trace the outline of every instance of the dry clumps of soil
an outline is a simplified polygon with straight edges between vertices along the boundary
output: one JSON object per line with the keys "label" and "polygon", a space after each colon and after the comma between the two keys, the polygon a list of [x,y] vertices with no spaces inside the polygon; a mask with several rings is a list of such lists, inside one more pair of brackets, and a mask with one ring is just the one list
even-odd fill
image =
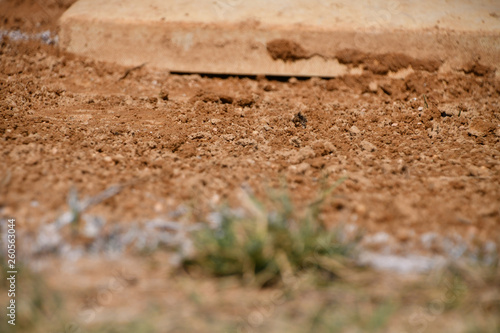
{"label": "dry clumps of soil", "polygon": [[285,39],[276,39],[270,41],[266,44],[267,50],[271,57],[275,60],[280,59],[284,61],[294,61],[302,59],[306,59],[310,58],[310,54],[299,44],[293,41]]}
{"label": "dry clumps of soil", "polygon": [[360,51],[350,49],[346,49],[337,53],[336,57],[341,64],[347,64],[355,66],[363,66],[364,69],[370,71],[375,74],[384,75],[388,73],[389,71],[394,72],[407,68],[411,66],[415,70],[420,71],[435,72],[439,69],[441,62],[435,59],[416,59],[406,55],[394,53],[382,54],[367,54]]}
{"label": "dry clumps of soil", "polygon": [[[267,50],[272,59],[287,62],[291,62],[304,59],[308,59],[314,56],[325,58],[337,59],[339,63],[356,67],[360,66],[365,70],[378,75],[385,75],[391,72],[397,72],[402,69],[412,68],[413,70],[420,71],[434,72],[438,71],[441,65],[441,61],[437,59],[417,59],[401,53],[385,53],[383,54],[369,53],[351,49],[344,49],[331,56],[311,52],[306,50],[298,43],[294,41],[286,39],[275,39],[270,41],[266,44]],[[463,70],[466,74],[473,73],[480,76],[491,74],[493,69],[477,62],[466,66]]]}
{"label": "dry clumps of soil", "polygon": [[[426,233],[455,233],[469,239],[494,240],[499,237],[498,229],[500,193],[498,187],[500,173],[499,156],[500,121],[497,111],[500,86],[494,77],[416,72],[403,79],[394,79],[369,73],[326,80],[313,79],[288,82],[246,78],[209,78],[196,75],[171,75],[144,67],[119,80],[128,69],[74,57],[37,42],[15,42],[4,40],[1,47],[1,153],[2,215],[15,215],[26,222],[26,228],[52,221],[62,212],[70,187],[75,186],[82,196],[95,194],[113,184],[129,184],[121,193],[93,208],[93,213],[105,217],[112,223],[138,221],[174,211],[191,200],[197,200],[196,211],[200,214],[225,201],[238,206],[234,193],[244,184],[263,197],[268,186],[278,186],[284,176],[289,185],[294,202],[299,205],[316,196],[322,181],[333,182],[345,175],[349,177],[324,208],[323,215],[328,224],[353,223],[372,233],[387,232],[408,243],[415,242]],[[159,98],[161,91],[168,91],[168,99]]]}
{"label": "dry clumps of soil", "polygon": [[[227,330],[227,322],[266,313],[266,321],[281,332],[290,312],[308,314],[317,323],[317,308],[347,294],[343,283],[314,289],[306,282],[278,312],[260,312],[271,300],[282,301],[282,289],[243,288],[228,279],[193,278],[171,271],[171,251],[147,252],[155,248],[190,248],[189,232],[205,225],[190,222],[220,220],[221,207],[231,206],[238,213],[244,203],[238,196],[242,187],[264,201],[272,188],[281,188],[285,182],[293,204],[300,210],[340,179],[348,178],[326,198],[319,216],[328,227],[366,234],[361,244],[366,262],[374,263],[374,253],[380,267],[387,266],[387,253],[410,253],[443,254],[453,259],[467,255],[490,264],[498,261],[500,242],[500,82],[491,71],[473,63],[460,74],[442,74],[436,71],[416,70],[400,80],[379,74],[386,71],[370,69],[370,63],[360,63],[364,73],[329,79],[283,79],[174,75],[145,66],[134,69],[101,63],[68,54],[39,40],[14,40],[4,36],[0,42],[0,220],[16,217],[19,255],[30,252],[37,260],[25,260],[43,271],[48,284],[67,297],[65,305],[73,325],[82,313],[97,315],[91,325],[110,322],[106,329],[117,327],[116,313],[126,314],[127,320],[154,325],[209,332]],[[0,1],[1,30],[20,29],[23,34],[34,34],[49,30],[55,34],[56,19],[72,1],[28,1]],[[411,293],[400,295],[401,290],[413,290],[416,283],[395,284],[395,275],[370,271],[354,281],[366,281],[361,301],[349,293],[347,311],[363,306],[378,311],[376,299],[394,297],[402,306],[394,319],[408,324],[408,315],[429,305]],[[476,287],[464,303],[495,311],[494,280],[485,281],[477,271],[462,276],[470,277]],[[455,309],[436,317],[436,327],[444,327],[460,313]],[[65,317],[60,308],[47,312],[46,302],[38,318]],[[280,56],[292,60],[310,56],[292,44],[294,51]],[[441,280],[456,292],[456,273]],[[410,256],[402,262],[406,268],[409,260],[422,267],[422,257]],[[154,304],[156,317],[145,317],[143,309]],[[469,306],[467,310],[463,327],[470,327]],[[434,290],[426,290],[430,301],[437,299]],[[241,328],[257,327],[248,319]],[[100,256],[81,257],[83,250]],[[130,250],[142,251],[140,256],[130,255]],[[101,252],[115,254],[110,261]],[[264,322],[259,328],[272,332]],[[328,308],[329,319],[336,309]],[[357,327],[367,328],[365,320]]]}
{"label": "dry clumps of soil", "polygon": [[[471,246],[499,241],[500,157],[499,80],[488,70],[476,64],[458,74],[442,74],[435,71],[437,65],[423,64],[421,68],[411,59],[393,58],[390,63],[375,59],[390,71],[409,64],[416,69],[404,78],[390,78],[366,62],[364,73],[329,79],[286,80],[206,77],[195,75],[173,75],[144,66],[135,70],[76,57],[37,41],[14,41],[4,37],[0,45],[0,205],[2,217],[13,216],[26,222],[19,226],[29,230],[54,220],[67,209],[66,196],[74,186],[82,196],[92,196],[115,184],[127,184],[119,194],[92,208],[91,213],[105,218],[111,225],[142,221],[177,211],[181,207],[189,206],[193,215],[201,217],[223,203],[240,205],[235,194],[242,185],[264,199],[268,187],[278,187],[286,180],[294,203],[299,207],[316,196],[323,186],[348,175],[347,180],[325,204],[321,215],[328,225],[352,224],[373,234],[385,232],[404,244],[420,247],[422,237],[430,233],[461,236]],[[22,1],[22,6],[11,9],[27,15],[19,24],[27,33],[49,28],[50,24],[20,9],[37,5]],[[304,48],[282,41],[274,43],[289,51],[276,52],[276,57],[290,60],[308,56]],[[343,55],[343,61],[353,64],[363,64],[365,55]],[[65,7],[53,3],[51,13],[57,18]],[[41,23],[35,30],[28,21]],[[4,27],[12,28],[10,17]]]}

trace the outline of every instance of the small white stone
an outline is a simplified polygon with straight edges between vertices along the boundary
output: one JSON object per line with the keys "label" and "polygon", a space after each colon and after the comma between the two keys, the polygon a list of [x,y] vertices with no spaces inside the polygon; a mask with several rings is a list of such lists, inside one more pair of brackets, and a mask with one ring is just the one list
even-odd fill
{"label": "small white stone", "polygon": [[367,152],[372,152],[376,150],[376,146],[373,144],[365,140],[363,140],[360,144],[361,149],[364,150],[369,151]]}
{"label": "small white stone", "polygon": [[360,134],[361,132],[359,128],[354,125],[348,130],[353,134]]}

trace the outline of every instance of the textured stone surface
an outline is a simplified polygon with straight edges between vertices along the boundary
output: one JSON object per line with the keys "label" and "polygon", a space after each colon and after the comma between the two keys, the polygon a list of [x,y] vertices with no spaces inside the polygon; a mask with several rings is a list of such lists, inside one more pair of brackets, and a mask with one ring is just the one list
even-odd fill
{"label": "textured stone surface", "polygon": [[[378,64],[381,59],[390,59],[381,72],[396,71],[407,65],[425,67],[430,62],[432,71],[468,70],[478,64],[494,69],[500,69],[500,2],[483,0],[479,1],[457,0],[452,4],[445,1],[382,1],[284,0],[273,1],[257,0],[252,1],[234,0],[219,1],[111,0],[79,0],[60,19],[61,46],[66,50],[98,60],[109,61],[133,67],[145,63],[151,66],[181,72],[333,76],[355,71],[366,62],[370,70],[378,72],[380,68],[374,69],[373,63]],[[355,51],[356,59],[345,59],[346,51]]]}

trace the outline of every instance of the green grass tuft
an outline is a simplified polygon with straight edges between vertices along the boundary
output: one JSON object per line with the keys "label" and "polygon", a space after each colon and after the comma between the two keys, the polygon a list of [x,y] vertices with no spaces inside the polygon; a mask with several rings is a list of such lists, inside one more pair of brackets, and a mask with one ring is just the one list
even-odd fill
{"label": "green grass tuft", "polygon": [[204,229],[194,234],[195,253],[192,257],[183,259],[183,267],[188,270],[195,268],[216,276],[238,276],[252,280],[263,286],[277,282],[284,277],[296,274],[302,270],[317,270],[328,273],[329,277],[339,277],[344,262],[353,252],[354,247],[359,239],[344,241],[339,230],[327,230],[320,218],[320,209],[326,198],[345,179],[341,179],[329,189],[322,192],[318,198],[306,207],[304,214],[298,216],[289,196],[285,191],[271,191],[268,207],[246,192],[242,199],[243,205],[250,214],[244,217],[236,215],[226,208],[220,209],[221,221],[218,227]]}

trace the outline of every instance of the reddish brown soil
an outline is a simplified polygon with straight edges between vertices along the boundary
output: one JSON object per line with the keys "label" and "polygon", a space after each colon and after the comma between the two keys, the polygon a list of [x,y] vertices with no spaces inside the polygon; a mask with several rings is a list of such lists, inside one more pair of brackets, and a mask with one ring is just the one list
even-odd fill
{"label": "reddish brown soil", "polygon": [[13,30],[20,29],[26,32],[38,32],[46,30],[50,30],[55,31],[57,28],[57,20],[60,15],[76,1],[74,0],[45,0],[41,1],[35,0],[9,0],[9,1],[0,1],[0,22],[2,29],[9,29]]}
{"label": "reddish brown soil", "polygon": [[[325,220],[330,224],[355,223],[370,232],[386,231],[404,242],[429,231],[500,241],[500,83],[493,73],[471,67],[469,74],[444,74],[416,71],[399,80],[367,71],[362,76],[349,76],[328,80],[319,79],[278,81],[265,79],[202,77],[198,75],[173,75],[144,66],[134,70],[78,58],[37,42],[14,42],[4,38],[0,48],[0,204],[2,217],[16,216],[20,228],[29,228],[51,221],[67,209],[66,196],[73,185],[82,196],[94,195],[113,184],[126,184],[122,192],[93,209],[92,213],[104,216],[112,223],[131,223],[171,212],[181,204],[191,205],[197,215],[227,201],[236,206],[235,192],[242,186],[249,186],[262,198],[268,186],[278,186],[284,178],[298,207],[314,197],[324,182],[331,184],[346,174],[349,178],[336,191],[324,209]],[[42,10],[31,13],[38,2],[18,2],[3,18],[2,29],[17,27],[29,32],[52,28],[57,17],[68,4],[54,7],[49,21]]]}
{"label": "reddish brown soil", "polygon": [[269,41],[266,45],[269,55],[275,60],[280,59],[286,61],[293,61],[310,58],[310,53],[305,50],[302,46],[295,42],[289,40],[283,39],[274,39],[276,40]]}
{"label": "reddish brown soil", "polygon": [[336,57],[341,64],[348,64],[356,66],[363,66],[364,69],[370,71],[375,74],[384,75],[390,71],[395,72],[399,70],[404,69],[410,66],[415,70],[422,71],[434,72],[438,71],[441,64],[440,61],[432,59],[416,59],[403,54],[368,54],[355,50],[347,49],[338,53]]}
{"label": "reddish brown soil", "polygon": [[[391,72],[396,72],[411,66],[414,70],[421,71],[434,72],[438,71],[441,65],[441,61],[434,59],[416,59],[400,53],[376,54],[368,54],[357,50],[349,49],[342,50],[336,54],[330,56],[322,54],[308,52],[299,44],[293,41],[285,39],[276,39],[270,41],[266,44],[267,50],[270,56],[275,60],[279,59],[287,62],[291,62],[303,59],[308,59],[314,56],[325,58],[337,59],[339,63],[353,67],[361,66],[366,71],[378,75],[385,75]],[[477,62],[468,65],[462,70],[468,74],[472,73],[481,76],[491,74],[492,69]]]}

